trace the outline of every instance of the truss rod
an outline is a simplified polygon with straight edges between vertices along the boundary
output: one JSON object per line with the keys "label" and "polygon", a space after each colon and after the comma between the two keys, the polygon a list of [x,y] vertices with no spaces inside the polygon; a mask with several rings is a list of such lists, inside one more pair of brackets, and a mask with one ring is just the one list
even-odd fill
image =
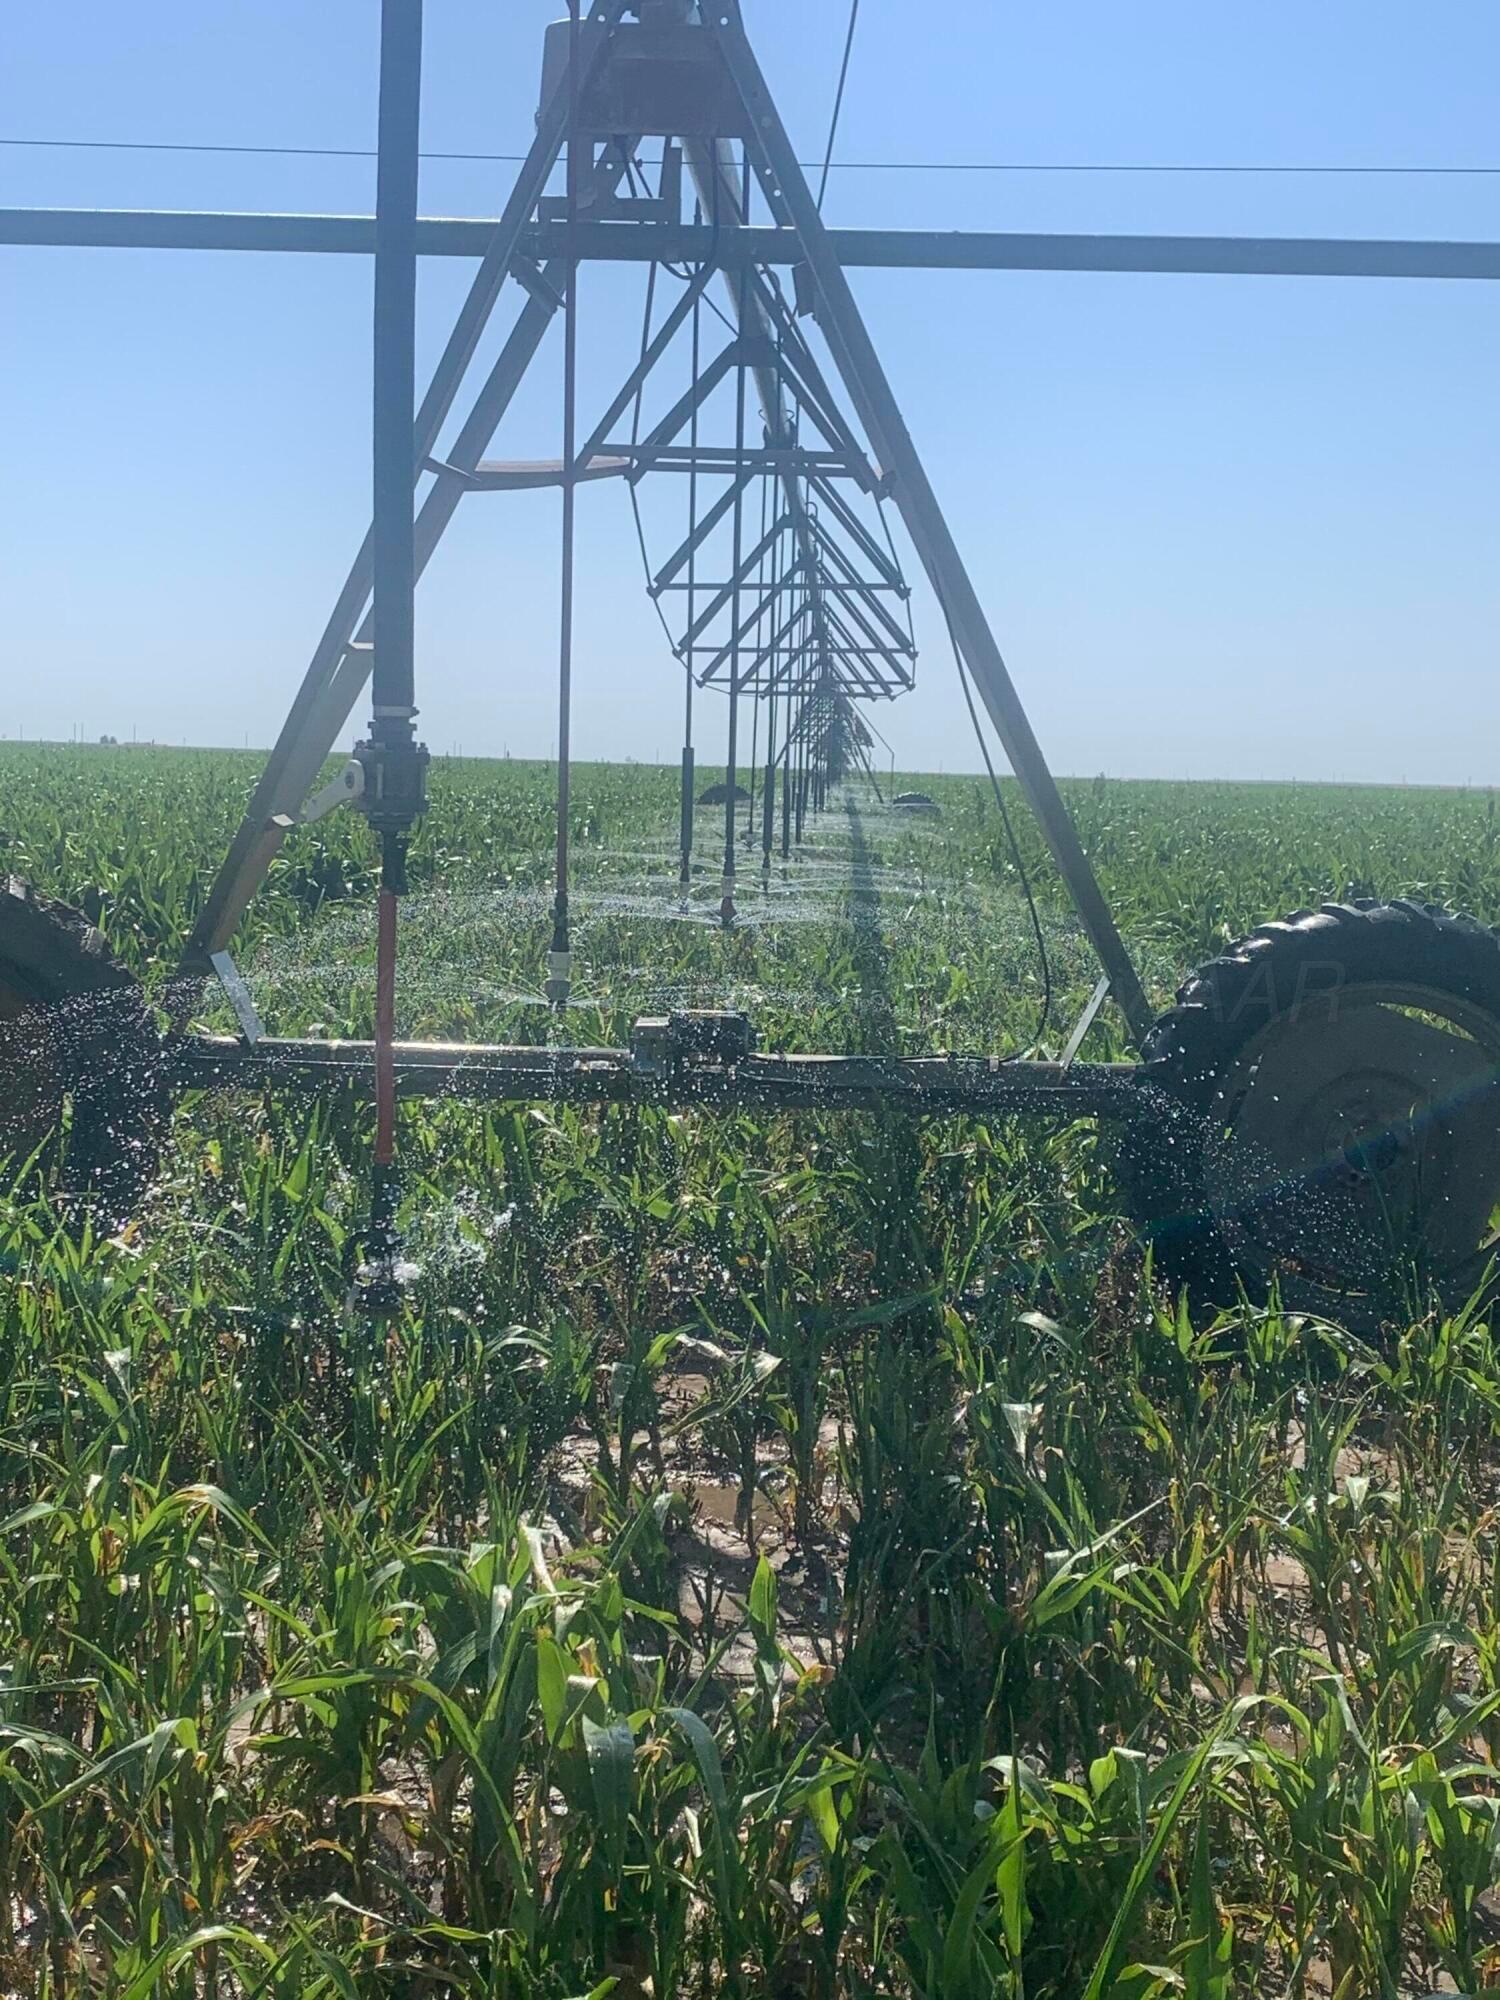
{"label": "truss rod", "polygon": [[[737,594],[749,578],[750,573],[768,552],[774,542],[789,526],[789,516],[782,514],[740,563],[729,581],[718,588],[715,595],[686,631],[682,643],[683,648],[692,649],[705,630]],[[766,600],[762,597],[762,609]],[[776,595],[774,586],[771,595]]]}
{"label": "truss rod", "polygon": [[905,600],[910,597],[910,591],[898,567],[845,502],[832,481],[814,472],[809,479],[810,488],[820,506],[832,512],[870,563],[885,581],[885,587],[896,590]]}
{"label": "truss rod", "polygon": [[[287,830],[359,696],[370,669],[370,653],[356,649],[372,639],[372,621],[364,614],[373,588],[373,534],[367,533],[226,857],[204,903],[184,951],[179,972],[196,976],[213,950],[225,948],[281,846]],[[545,285],[530,292],[445,461],[453,472],[439,477],[421,506],[415,530],[415,562],[420,578],[467,488],[460,475],[477,468],[558,310],[566,266],[558,260],[544,269]],[[458,395],[478,337],[467,323],[487,277],[482,269],[438,366],[417,421],[414,468],[430,453]],[[625,176],[625,157],[612,152],[596,171],[595,184],[610,189]],[[561,144],[561,126],[555,135],[539,133],[538,154],[555,153]],[[524,220],[524,209],[507,210],[516,229]],[[551,159],[533,169],[544,185]],[[496,259],[503,273],[509,258]]]}
{"label": "truss rod", "polygon": [[[774,321],[755,279],[754,266],[741,262],[737,276],[726,271],[726,289],[740,340],[750,337],[767,356],[753,368],[770,443],[780,446],[795,439],[795,428],[787,403]],[[689,168],[702,203],[712,220],[715,244],[736,240],[747,228],[751,209],[751,181],[748,166],[738,186],[733,151],[726,141],[710,142],[691,141],[686,149]],[[809,515],[805,496],[798,478],[784,471],[781,481],[801,565],[809,578],[816,578],[818,532]],[[814,585],[810,594],[815,631],[824,635],[821,605]]]}
{"label": "truss rod", "polygon": [[[845,641],[843,656],[852,662],[846,669],[846,680],[852,676],[859,684],[844,691],[876,698],[907,692],[910,682],[895,652],[867,627],[852,601],[846,605],[825,604],[825,614],[833,637]],[[841,616],[840,612],[847,612],[856,619],[872,643],[864,648]],[[881,679],[880,669],[882,663],[889,672],[890,682]]]}
{"label": "truss rod", "polygon": [[692,277],[589,438],[579,455],[584,463],[599,453],[609,433],[638,396],[644,383],[694,309],[712,274],[706,265]]}
{"label": "truss rod", "polygon": [[[697,675],[700,684],[705,686],[715,680],[755,621],[757,613],[753,610],[748,617],[733,627],[730,638],[726,643],[688,647],[687,654],[712,652],[711,664]],[[794,608],[781,628],[774,636],[770,646],[755,663],[756,670],[771,653],[788,635],[798,620],[806,614],[806,607],[800,605]]]}
{"label": "truss rod", "polygon": [[895,502],[953,632],[956,647],[971,667],[995,726],[1134,1036],[1141,1041],[1155,1016],[1010,676],[977,594],[897,402],[737,14],[719,29],[721,45],[755,133],[765,175],[795,223],[819,302],[819,323],[863,426],[891,480]]}
{"label": "truss rod", "polygon": [[[631,477],[637,481],[650,466],[653,459],[672,448],[672,443],[696,411],[700,410],[730,371],[743,362],[742,343],[731,341],[693,381],[690,387],[644,439],[629,448],[635,462]],[[684,463],[697,463],[696,446],[685,447]],[[734,461],[736,470],[741,470],[740,453]]]}
{"label": "truss rod", "polygon": [[[689,533],[680,546],[657,573],[651,584],[652,594],[659,594],[672,587],[677,576],[721,522],[735,503],[737,495],[756,473],[753,462],[724,492],[704,516],[690,524]],[[695,460],[689,471],[695,474],[701,468]],[[685,588],[699,588],[696,578]]]}
{"label": "truss rod", "polygon": [[[878,595],[863,584],[844,551],[831,536],[822,537],[822,551],[826,565],[832,565],[834,574],[830,575],[826,567],[819,580],[825,595],[835,598],[860,625],[872,643],[896,655],[913,656],[915,651],[911,633],[903,628],[880,602]],[[863,604],[875,622],[883,627],[887,636],[883,640],[861,610]]]}

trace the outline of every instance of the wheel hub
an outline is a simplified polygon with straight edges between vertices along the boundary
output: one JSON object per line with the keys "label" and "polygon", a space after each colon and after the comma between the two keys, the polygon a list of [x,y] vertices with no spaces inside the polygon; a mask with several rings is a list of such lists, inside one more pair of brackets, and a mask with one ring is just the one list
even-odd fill
{"label": "wheel hub", "polygon": [[1451,1289],[1467,1275],[1477,1282],[1492,1238],[1491,1219],[1500,1195],[1500,1113],[1497,1056],[1452,999],[1418,990],[1370,989],[1317,1020],[1291,1016],[1275,1022],[1254,1039],[1222,1086],[1206,1151],[1206,1175],[1212,1210],[1237,1257],[1264,1276],[1300,1281],[1331,1299],[1379,1292],[1398,1272]]}

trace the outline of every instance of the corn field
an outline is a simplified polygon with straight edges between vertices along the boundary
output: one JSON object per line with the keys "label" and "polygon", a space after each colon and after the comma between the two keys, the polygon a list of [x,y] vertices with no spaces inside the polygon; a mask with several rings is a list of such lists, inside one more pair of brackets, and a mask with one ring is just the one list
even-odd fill
{"label": "corn field", "polygon": [[[1203,1314],[1164,1294],[1118,1218],[1108,1134],[1092,1125],[711,1110],[403,1107],[406,1227],[420,1275],[404,1317],[375,1327],[350,1312],[374,1114],[347,1087],[318,1100],[189,1096],[140,1217],[109,1235],[66,1210],[46,1172],[12,1161],[0,1184],[0,1993],[138,2000],[449,1995],[469,2000],[991,2000],[1381,2000],[1500,1989],[1500,1360],[1482,1314],[1422,1317],[1376,1341],[1267,1307]],[[1096,971],[1021,814],[1055,988],[1050,1014],[1003,827],[977,780],[924,778],[942,817],[905,821],[863,790],[837,800],[763,892],[756,828],[732,934],[676,909],[676,773],[587,765],[574,778],[580,939],[572,1041],[620,1040],[633,1013],[672,996],[745,1005],[771,1047],[1059,1049]],[[1416,895],[1500,920],[1495,801],[1482,793],[1104,783],[1067,787],[1089,852],[1156,995],[1259,919],[1348,894]],[[230,753],[0,747],[0,866],[82,907],[153,990],[164,980],[256,770]],[[552,789],[540,765],[439,764],[405,914],[402,1032],[541,1042]],[[286,1033],[368,1031],[375,861],[364,824],[343,814],[289,840],[237,948],[269,1027]],[[701,813],[699,899],[716,908],[723,814]],[[1089,1051],[1124,1053],[1106,1020]]]}

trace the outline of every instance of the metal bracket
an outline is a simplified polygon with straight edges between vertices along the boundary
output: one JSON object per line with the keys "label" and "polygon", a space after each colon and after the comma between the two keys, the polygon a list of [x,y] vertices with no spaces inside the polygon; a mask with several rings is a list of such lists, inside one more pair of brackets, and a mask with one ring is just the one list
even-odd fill
{"label": "metal bracket", "polygon": [[362,798],[365,790],[365,769],[358,759],[350,759],[339,775],[307,800],[294,823],[306,825],[319,821],[344,803],[356,803]]}
{"label": "metal bracket", "polygon": [[[621,220],[675,226],[682,223],[682,149],[671,142],[664,147],[659,193],[655,195],[620,194],[607,188],[588,189],[580,202],[580,216],[590,221]],[[542,197],[537,206],[537,223],[565,225],[570,221],[567,198],[563,196]],[[517,269],[515,274],[529,286],[529,280]]]}
{"label": "metal bracket", "polygon": [[[475,491],[527,491],[562,488],[567,483],[568,469],[563,460],[544,461],[482,461],[468,474],[461,474]],[[586,483],[630,475],[633,461],[627,453],[611,457],[595,454],[577,462],[571,470],[574,483]],[[428,465],[449,472],[458,470],[429,460]]]}
{"label": "metal bracket", "polygon": [[639,1017],[632,1026],[629,1049],[631,1075],[645,1083],[662,1083],[677,1075],[685,1062],[731,1070],[754,1053],[757,1038],[750,1019],[736,1010],[681,1010],[662,1016]]}
{"label": "metal bracket", "polygon": [[564,309],[563,295],[550,281],[543,270],[533,259],[518,256],[511,264],[511,274],[532,297],[539,300],[556,313]]}
{"label": "metal bracket", "polygon": [[230,952],[226,949],[211,953],[210,962],[229,1000],[247,1044],[253,1046],[263,1040],[265,1031],[249,989]]}
{"label": "metal bracket", "polygon": [[423,461],[421,470],[439,477],[457,481],[467,489],[477,488],[478,482],[473,472],[466,468],[458,466],[435,456],[429,456]]}
{"label": "metal bracket", "polygon": [[1099,981],[1072,1031],[1058,1066],[1065,1073],[1071,1068],[1111,990],[1111,979],[1107,973]]}

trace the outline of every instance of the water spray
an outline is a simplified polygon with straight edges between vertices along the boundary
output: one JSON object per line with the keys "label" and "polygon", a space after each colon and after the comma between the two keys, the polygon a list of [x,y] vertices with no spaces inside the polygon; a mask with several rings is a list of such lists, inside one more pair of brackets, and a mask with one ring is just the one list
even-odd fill
{"label": "water spray", "polygon": [[[139,1104],[122,1105],[65,1044],[45,1083],[42,1108],[57,1126],[71,1097],[68,1163],[153,1147],[159,1090],[374,1088],[378,1127],[365,1299],[388,1307],[409,1275],[396,1231],[396,1090],[493,1102],[739,1104],[772,1112],[889,1107],[915,1115],[1049,1113],[1126,1119],[1153,1143],[1129,1171],[1129,1202],[1176,1244],[1235,1209],[1218,1247],[1253,1276],[1296,1277],[1321,1313],[1329,1274],[1369,1291],[1368,1261],[1345,1255],[1362,1221],[1308,1238],[1281,1203],[1246,1205],[1239,1181],[1264,1156],[1326,1213],[1326,1161],[1305,1159],[1303,1133],[1334,1132],[1339,1183],[1383,1217],[1403,1190],[1411,1108],[1423,1105],[1433,1170],[1419,1177],[1427,1245],[1461,1299],[1495,1251],[1500,984],[1492,935],[1421,905],[1341,905],[1262,930],[1197,975],[1190,1000],[1159,1020],[1040,746],[847,278],[854,255],[884,269],[1015,268],[1017,238],[936,230],[829,230],[746,33],[740,0],[710,9],[681,0],[591,0],[548,29],[536,134],[498,217],[423,223],[424,249],[480,251],[479,268],[416,408],[415,332],[421,0],[383,0],[375,257],[375,518],[183,950],[171,1035],[159,1039],[139,1002],[137,1050],[113,1044],[101,1063],[147,1073]],[[414,740],[413,585],[467,494],[563,487],[571,608],[573,489],[579,478],[678,479],[688,472],[688,535],[658,567],[641,537],[648,586],[691,686],[778,705],[782,869],[806,841],[809,870],[826,867],[829,789],[867,760],[849,706],[896,698],[914,685],[909,583],[881,522],[883,498],[903,522],[974,698],[987,714],[1104,975],[1055,1061],[998,1051],[984,1058],[765,1054],[716,1032],[705,1041],[693,1010],[643,1017],[628,1047],[599,1050],[394,1042],[398,917],[409,834],[424,806],[426,753]],[[376,1043],[266,1036],[228,947],[289,831],[341,803],[359,803],[381,847]],[[1457,279],[1495,272],[1492,245],[1056,236],[1029,240],[1040,268]],[[364,254],[370,235],[361,218],[6,210],[0,233],[14,245]],[[578,269],[590,261],[658,267],[682,288],[641,351],[580,450],[574,425]],[[0,1014],[98,997],[96,940],[38,944],[35,907],[0,881]],[[489,463],[484,455],[565,304],[568,409],[563,466]],[[1309,971],[1331,963],[1342,975],[1337,1036],[1297,1008],[1277,1062],[1242,1041],[1246,989],[1302,992]],[[1175,1097],[1194,1120],[1233,1106],[1243,1157],[1209,1169],[1157,1108]],[[309,799],[371,667],[375,696],[369,735],[341,777]],[[1104,998],[1115,1002],[1144,1064],[1077,1060]],[[224,984],[240,1033],[218,1037],[187,1026],[210,969]],[[566,865],[559,866],[548,977],[559,1005],[570,980]],[[769,591],[761,597],[761,547],[745,551],[744,496],[761,481],[773,537]],[[560,693],[559,862],[566,864],[570,608]],[[733,901],[737,737],[728,759],[722,914]],[[681,879],[690,883],[692,730],[685,731]],[[650,375],[659,416],[616,435]],[[686,393],[666,388],[688,321],[694,335]],[[502,298],[517,308],[488,368],[493,318]],[[745,435],[747,376],[764,423],[759,444]],[[1433,1026],[1433,997],[1454,1002],[1454,1035]],[[709,323],[697,309],[710,278],[726,294]],[[731,382],[737,416],[731,445],[720,429]],[[566,147],[568,198],[549,192]],[[635,156],[641,136],[652,138],[650,173]],[[601,318],[600,365],[615,342]]]}

